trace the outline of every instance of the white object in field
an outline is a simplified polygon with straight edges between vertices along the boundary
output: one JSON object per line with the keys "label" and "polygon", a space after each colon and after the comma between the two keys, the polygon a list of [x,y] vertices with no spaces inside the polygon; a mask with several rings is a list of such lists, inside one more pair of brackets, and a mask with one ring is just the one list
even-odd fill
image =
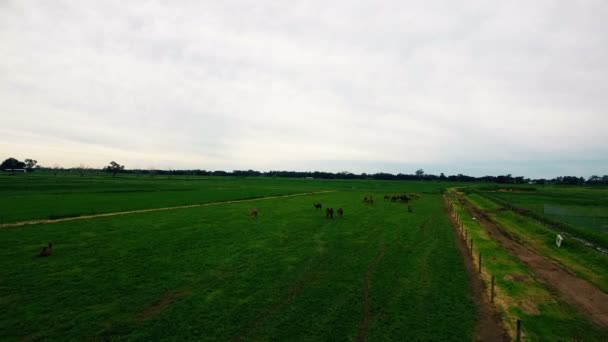
{"label": "white object in field", "polygon": [[556,241],[555,241],[558,248],[560,248],[563,241],[563,237],[559,234],[557,234]]}
{"label": "white object in field", "polygon": [[473,220],[476,220],[476,217],[472,217]]}

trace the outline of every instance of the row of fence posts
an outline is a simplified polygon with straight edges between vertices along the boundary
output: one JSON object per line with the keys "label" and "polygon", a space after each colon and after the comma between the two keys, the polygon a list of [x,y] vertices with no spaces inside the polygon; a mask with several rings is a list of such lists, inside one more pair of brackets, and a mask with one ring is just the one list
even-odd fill
{"label": "row of fence posts", "polygon": [[[465,245],[469,246],[468,242],[470,241],[470,254],[473,258],[473,252],[474,242],[473,238],[468,239],[468,229],[464,225],[462,220],[455,209],[454,205],[450,200],[449,202],[452,216],[456,221],[460,236],[464,239]],[[491,277],[491,283],[490,298],[492,303],[494,303],[495,295],[495,277],[493,274]],[[517,318],[516,325],[516,341],[519,342],[521,341],[521,320]],[[478,271],[481,275],[482,265],[482,256],[481,251],[479,251],[478,258]]]}

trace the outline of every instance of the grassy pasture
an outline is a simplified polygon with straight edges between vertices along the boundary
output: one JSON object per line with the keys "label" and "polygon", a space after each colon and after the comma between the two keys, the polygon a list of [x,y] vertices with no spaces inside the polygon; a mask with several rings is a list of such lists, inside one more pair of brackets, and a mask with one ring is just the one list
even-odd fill
{"label": "grassy pasture", "polygon": [[[129,176],[120,177],[102,176],[89,176],[81,177],[76,175],[26,174],[11,175],[6,173],[0,173],[0,224],[35,219],[53,219],[111,212],[196,204],[239,199],[255,198],[325,190],[356,191],[383,191],[390,192],[403,187],[403,182],[378,181],[289,179],[273,178],[169,177],[158,178]],[[436,192],[449,183],[427,182],[408,182],[406,188],[411,192]]]}
{"label": "grassy pasture", "polygon": [[[96,212],[208,201],[332,189],[339,192],[245,203],[240,203],[27,226],[0,230],[0,306],[0,331],[7,340],[44,338],[50,340],[122,338],[144,340],[153,338],[223,340],[352,340],[364,334],[370,340],[470,340],[474,323],[474,311],[461,258],[456,249],[451,229],[438,192],[443,184],[402,182],[218,179],[149,181],[150,186],[137,179],[94,179],[95,185],[87,187],[88,182],[70,178],[63,179],[67,186],[39,186],[32,177],[29,190],[20,198],[19,188],[1,189],[13,195],[2,204],[35,202],[40,208],[13,215],[12,220],[44,218],[60,209],[83,212],[94,203]],[[413,204],[414,212],[409,214],[403,204],[381,201],[382,192],[427,192]],[[345,218],[328,220],[311,206],[315,201],[345,209]],[[49,239],[56,243],[52,257],[42,259],[33,257]],[[148,189],[148,186],[160,188],[157,192],[126,192],[134,196],[123,200],[124,193],[108,192],[113,189]],[[362,196],[375,194],[376,202],[372,208],[361,203]],[[256,206],[260,214],[256,220],[247,217],[248,208]],[[239,189],[227,196],[224,188],[231,186]],[[18,184],[12,178],[0,180],[4,184]],[[196,189],[188,191],[175,191],[180,187]],[[95,203],[95,196],[104,198]]]}

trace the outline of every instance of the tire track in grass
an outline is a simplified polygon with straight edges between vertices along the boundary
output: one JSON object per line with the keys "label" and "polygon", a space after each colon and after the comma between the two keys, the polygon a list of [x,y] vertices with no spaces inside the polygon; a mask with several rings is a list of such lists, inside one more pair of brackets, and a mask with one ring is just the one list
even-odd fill
{"label": "tire track in grass", "polygon": [[358,332],[357,341],[366,341],[371,321],[373,317],[371,312],[370,305],[369,290],[372,277],[377,267],[381,260],[384,256],[388,247],[387,246],[383,246],[369,264],[366,272],[363,279],[362,296],[362,318],[360,323]]}
{"label": "tire track in grass", "polygon": [[283,198],[312,195],[337,192],[334,190],[323,190],[323,191],[300,193],[276,196],[261,197],[255,198],[204,203],[169,207],[155,208],[126,211],[114,212],[91,215],[86,215],[56,219],[48,219],[32,220],[1,224],[0,225],[0,229],[5,228],[12,228],[38,224],[45,224],[70,221],[91,219],[103,217],[108,217],[131,214],[135,214],[153,212],[202,207],[226,204],[241,203],[258,201]]}
{"label": "tire track in grass", "polygon": [[306,286],[316,281],[319,276],[318,271],[323,264],[323,263],[328,261],[322,258],[312,267],[304,272],[305,273],[298,278],[280,298],[280,299],[265,310],[260,313],[251,321],[242,328],[239,333],[230,340],[235,341],[244,341],[251,340],[257,331],[271,318],[281,311],[285,307],[293,302],[299,295]]}

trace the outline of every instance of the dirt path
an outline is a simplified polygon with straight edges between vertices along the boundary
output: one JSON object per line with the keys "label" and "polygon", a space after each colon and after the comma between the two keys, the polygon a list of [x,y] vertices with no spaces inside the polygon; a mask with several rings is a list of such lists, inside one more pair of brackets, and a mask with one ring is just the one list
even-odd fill
{"label": "dirt path", "polygon": [[512,341],[504,326],[500,315],[490,301],[487,294],[487,287],[479,275],[470,254],[469,249],[458,233],[458,225],[455,219],[449,212],[449,205],[446,198],[444,201],[446,214],[449,217],[453,227],[454,238],[458,249],[464,261],[465,269],[469,282],[470,290],[472,294],[472,298],[477,310],[477,323],[475,329],[475,335],[474,337],[476,341]]}
{"label": "dirt path", "polygon": [[262,197],[250,199],[234,200],[197,204],[169,207],[145,209],[126,211],[105,213],[101,214],[79,216],[59,219],[49,219],[33,220],[2,224],[1,223],[0,228],[10,228],[28,225],[43,224],[79,220],[83,220],[103,217],[107,217],[131,214],[143,213],[181,209],[201,207],[217,205],[248,202],[293,197],[335,192],[334,190],[326,190],[324,191],[301,193],[277,196]]}
{"label": "dirt path", "polygon": [[554,289],[567,301],[597,324],[608,329],[608,295],[585,280],[580,278],[551,259],[540,254],[516,240],[495,223],[481,210],[476,208],[466,201],[460,198],[470,214],[476,217],[478,221],[494,239],[502,245],[508,252],[517,257],[536,275],[544,282]]}

